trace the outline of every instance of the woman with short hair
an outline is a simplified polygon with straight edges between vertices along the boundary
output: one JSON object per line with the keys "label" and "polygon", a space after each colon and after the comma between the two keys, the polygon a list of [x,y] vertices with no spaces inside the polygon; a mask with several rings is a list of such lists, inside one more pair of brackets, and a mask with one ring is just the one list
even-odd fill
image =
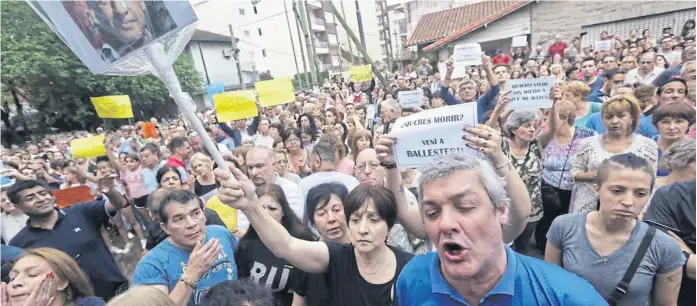
{"label": "woman with short hair", "polygon": [[[688,133],[690,129],[695,123],[695,112],[693,108],[684,103],[665,103],[657,107],[651,118],[652,123],[658,129],[658,134],[651,138],[656,142],[658,149],[658,158],[660,159],[663,154],[672,144],[689,138]],[[662,177],[668,175],[668,172],[658,169],[657,176]]]}

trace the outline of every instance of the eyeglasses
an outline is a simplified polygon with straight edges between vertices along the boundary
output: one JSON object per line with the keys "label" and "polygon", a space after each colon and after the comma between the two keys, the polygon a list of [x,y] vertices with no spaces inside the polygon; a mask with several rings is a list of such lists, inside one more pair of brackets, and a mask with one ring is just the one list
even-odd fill
{"label": "eyeglasses", "polygon": [[380,164],[376,162],[368,162],[370,163],[365,163],[356,165],[355,167],[358,171],[362,172],[368,167],[370,167],[371,170],[374,170],[381,166],[380,165]]}

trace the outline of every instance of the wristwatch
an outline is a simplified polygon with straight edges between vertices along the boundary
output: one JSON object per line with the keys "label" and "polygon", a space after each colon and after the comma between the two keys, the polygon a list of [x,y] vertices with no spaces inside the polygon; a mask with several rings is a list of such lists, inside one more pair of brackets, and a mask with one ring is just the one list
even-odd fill
{"label": "wristwatch", "polygon": [[379,164],[386,169],[393,169],[397,167],[396,163],[390,164],[386,164],[382,162]]}

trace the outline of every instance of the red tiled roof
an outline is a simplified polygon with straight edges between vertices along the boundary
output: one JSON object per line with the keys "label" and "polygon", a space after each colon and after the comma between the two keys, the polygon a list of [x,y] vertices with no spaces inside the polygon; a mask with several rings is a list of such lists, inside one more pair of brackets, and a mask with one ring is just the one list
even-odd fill
{"label": "red tiled roof", "polygon": [[430,51],[440,47],[482,26],[487,23],[494,21],[522,7],[531,1],[492,1],[490,0],[429,14],[422,17],[417,26],[414,32],[407,42],[407,46],[433,42],[436,41],[425,48],[424,51]]}

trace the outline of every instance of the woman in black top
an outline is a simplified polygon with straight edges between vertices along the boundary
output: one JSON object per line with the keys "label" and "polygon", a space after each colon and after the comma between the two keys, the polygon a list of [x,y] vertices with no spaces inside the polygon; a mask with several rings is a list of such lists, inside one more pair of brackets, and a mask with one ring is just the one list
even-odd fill
{"label": "woman in black top", "polygon": [[[250,226],[246,234],[240,240],[235,255],[239,278],[249,278],[253,281],[260,284],[273,291],[276,306],[286,305],[290,306],[293,302],[293,293],[304,287],[306,280],[306,273],[295,268],[285,260],[277,257],[263,244],[256,232],[254,226]],[[313,241],[317,240],[309,228],[303,224],[291,209],[283,191],[278,185],[269,184],[255,190],[261,205],[269,215],[285,229],[292,237],[308,241]]]}
{"label": "woman in black top", "polygon": [[213,162],[209,157],[201,153],[196,153],[191,157],[190,162],[193,176],[195,174],[194,193],[203,200],[204,203],[217,194],[218,184],[213,174]]}

